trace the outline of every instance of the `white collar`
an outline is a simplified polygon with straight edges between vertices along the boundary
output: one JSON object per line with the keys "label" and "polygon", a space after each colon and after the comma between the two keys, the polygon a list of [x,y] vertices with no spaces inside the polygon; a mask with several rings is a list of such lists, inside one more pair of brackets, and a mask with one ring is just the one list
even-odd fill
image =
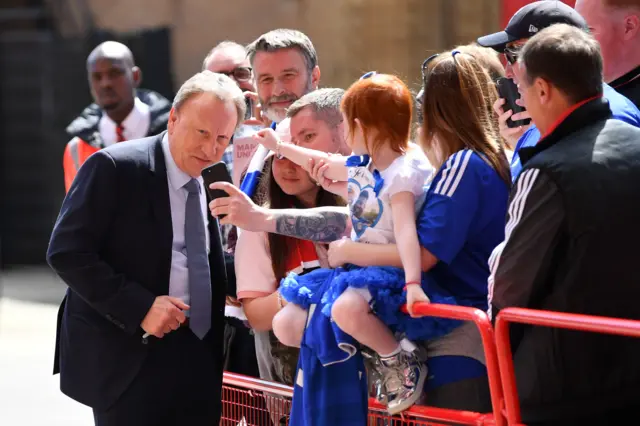
{"label": "white collar", "polygon": [[[149,130],[150,122],[150,107],[135,96],[134,101],[134,106],[131,111],[121,124],[124,129],[124,135],[127,140],[136,139],[146,137]],[[99,123],[99,131],[107,147],[117,141],[116,130],[117,124],[105,113],[103,113]]]}

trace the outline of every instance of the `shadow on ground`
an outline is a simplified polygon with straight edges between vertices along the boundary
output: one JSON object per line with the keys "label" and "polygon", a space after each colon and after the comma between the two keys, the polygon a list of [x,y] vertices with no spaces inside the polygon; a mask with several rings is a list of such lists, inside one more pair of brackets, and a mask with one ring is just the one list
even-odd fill
{"label": "shadow on ground", "polygon": [[66,285],[53,272],[48,266],[42,266],[40,267],[14,267],[7,270],[0,271],[0,298],[4,298],[29,302],[59,305],[66,290]]}

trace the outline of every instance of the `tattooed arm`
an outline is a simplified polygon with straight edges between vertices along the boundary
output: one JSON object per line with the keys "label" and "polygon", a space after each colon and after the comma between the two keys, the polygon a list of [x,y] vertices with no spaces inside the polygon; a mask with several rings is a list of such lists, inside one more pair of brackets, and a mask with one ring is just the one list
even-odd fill
{"label": "tattooed arm", "polygon": [[275,223],[275,233],[301,239],[319,242],[329,242],[337,240],[346,235],[350,228],[349,213],[347,207],[320,207],[322,208],[302,209],[270,210],[270,215]]}
{"label": "tattooed arm", "polygon": [[209,205],[211,213],[214,217],[227,215],[220,220],[220,224],[231,224],[246,231],[275,233],[296,238],[318,242],[329,242],[337,240],[350,232],[350,224],[348,207],[324,207],[308,209],[290,209],[270,210],[256,205],[252,200],[233,185],[223,182],[212,184],[211,188],[224,190],[229,196],[213,200]]}

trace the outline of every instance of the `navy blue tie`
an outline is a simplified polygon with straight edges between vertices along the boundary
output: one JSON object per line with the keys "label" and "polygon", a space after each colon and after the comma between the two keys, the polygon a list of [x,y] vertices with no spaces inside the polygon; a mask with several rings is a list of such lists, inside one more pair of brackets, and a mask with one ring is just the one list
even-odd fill
{"label": "navy blue tie", "polygon": [[202,340],[211,327],[211,281],[209,263],[206,244],[206,231],[200,199],[201,186],[197,180],[191,179],[184,187],[188,192],[185,215],[185,243],[187,254],[187,260],[190,301],[190,312],[189,325],[196,336]]}

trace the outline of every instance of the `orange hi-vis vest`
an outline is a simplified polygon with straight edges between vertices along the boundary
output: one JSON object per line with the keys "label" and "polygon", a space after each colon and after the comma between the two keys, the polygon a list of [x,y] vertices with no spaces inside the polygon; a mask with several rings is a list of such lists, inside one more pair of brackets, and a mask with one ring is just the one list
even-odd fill
{"label": "orange hi-vis vest", "polygon": [[78,137],[74,137],[67,145],[64,152],[63,157],[64,180],[65,184],[65,191],[68,192],[75,177],[80,167],[86,160],[89,156],[101,149],[86,142]]}

